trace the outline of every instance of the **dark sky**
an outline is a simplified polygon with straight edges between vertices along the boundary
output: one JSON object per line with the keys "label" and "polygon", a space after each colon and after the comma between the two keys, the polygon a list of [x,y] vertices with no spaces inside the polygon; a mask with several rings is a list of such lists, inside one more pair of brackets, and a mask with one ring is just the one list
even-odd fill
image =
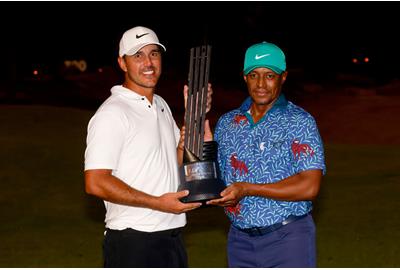
{"label": "dark sky", "polygon": [[152,28],[158,35],[161,42],[166,45],[165,64],[178,70],[186,70],[190,47],[200,45],[206,41],[213,46],[212,65],[214,73],[235,75],[241,72],[244,53],[247,47],[257,42],[266,41],[276,43],[285,51],[289,68],[300,67],[312,70],[336,70],[344,68],[353,52],[365,51],[372,55],[376,65],[389,72],[398,73],[399,47],[398,35],[400,7],[400,2],[349,2],[345,1],[333,2],[303,2],[299,1],[267,2],[258,1],[254,2],[216,2],[210,1],[200,2],[136,1],[120,2],[82,2],[78,1],[64,2],[0,2],[2,43],[1,47],[8,62],[15,61],[19,66],[34,62],[55,62],[67,59],[84,58],[94,66],[115,64],[119,39],[124,31],[134,26],[141,25]]}

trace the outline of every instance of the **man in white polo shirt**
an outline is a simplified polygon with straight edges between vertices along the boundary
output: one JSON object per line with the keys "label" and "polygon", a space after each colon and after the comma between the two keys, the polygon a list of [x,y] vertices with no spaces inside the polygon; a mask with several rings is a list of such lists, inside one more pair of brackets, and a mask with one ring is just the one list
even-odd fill
{"label": "man in white polo shirt", "polygon": [[[180,132],[174,120],[169,107],[163,99],[154,93],[161,71],[161,54],[165,49],[151,29],[139,26],[125,32],[120,40],[118,62],[125,75],[124,84],[112,87],[110,96],[99,108],[88,124],[87,145],[85,153],[85,189],[87,193],[103,199],[106,207],[106,230],[103,248],[105,267],[187,267],[187,256],[180,229],[186,224],[185,212],[201,207],[201,203],[182,203],[179,199],[188,195],[188,190],[176,192],[179,184],[178,166],[182,163],[184,131]],[[212,136],[207,120],[205,140],[211,140]],[[210,108],[212,88],[209,84],[209,91],[207,112]],[[184,92],[187,97],[187,85]]]}

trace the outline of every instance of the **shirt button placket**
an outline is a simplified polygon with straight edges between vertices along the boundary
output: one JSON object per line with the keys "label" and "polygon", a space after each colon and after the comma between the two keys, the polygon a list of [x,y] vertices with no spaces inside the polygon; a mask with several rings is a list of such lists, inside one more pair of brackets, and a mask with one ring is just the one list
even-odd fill
{"label": "shirt button placket", "polygon": [[251,153],[248,158],[248,162],[247,166],[248,166],[249,172],[250,174],[250,168],[251,164],[254,164],[254,160],[257,153],[256,152],[256,146],[254,145],[255,141],[256,141],[254,137],[255,137],[256,127],[254,127],[249,130],[249,140],[248,144],[250,148],[249,151],[250,149],[249,153]]}

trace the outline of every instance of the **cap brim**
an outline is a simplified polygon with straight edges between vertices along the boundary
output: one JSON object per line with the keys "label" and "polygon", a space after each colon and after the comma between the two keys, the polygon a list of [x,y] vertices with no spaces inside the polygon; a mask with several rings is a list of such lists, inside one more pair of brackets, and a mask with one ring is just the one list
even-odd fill
{"label": "cap brim", "polygon": [[128,56],[136,54],[139,50],[148,45],[154,44],[155,45],[159,45],[165,52],[166,50],[165,46],[160,43],[152,42],[146,42],[148,43],[144,43],[137,45],[122,55],[119,56],[128,55]]}
{"label": "cap brim", "polygon": [[244,70],[244,74],[246,75],[252,71],[253,70],[257,68],[263,67],[266,68],[270,69],[276,73],[279,74],[281,74],[285,71],[280,69],[275,66],[269,65],[254,65],[249,67]]}

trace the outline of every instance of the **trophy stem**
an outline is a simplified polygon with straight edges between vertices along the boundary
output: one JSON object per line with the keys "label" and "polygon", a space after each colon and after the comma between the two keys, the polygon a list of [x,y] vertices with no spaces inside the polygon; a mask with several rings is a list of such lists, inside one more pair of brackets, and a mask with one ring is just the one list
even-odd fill
{"label": "trophy stem", "polygon": [[183,158],[183,163],[187,163],[199,161],[201,160],[197,157],[189,150],[185,147],[184,149]]}
{"label": "trophy stem", "polygon": [[204,202],[208,200],[220,197],[220,193],[225,187],[225,183],[220,179],[217,160],[217,144],[215,141],[209,142],[204,142],[204,126],[206,111],[207,98],[209,75],[211,46],[206,45],[190,49],[190,61],[188,81],[188,96],[185,115],[185,125],[186,127],[184,147],[183,165],[180,169],[180,185],[178,190],[189,189],[189,195],[181,200],[184,202],[192,202],[199,201]]}

